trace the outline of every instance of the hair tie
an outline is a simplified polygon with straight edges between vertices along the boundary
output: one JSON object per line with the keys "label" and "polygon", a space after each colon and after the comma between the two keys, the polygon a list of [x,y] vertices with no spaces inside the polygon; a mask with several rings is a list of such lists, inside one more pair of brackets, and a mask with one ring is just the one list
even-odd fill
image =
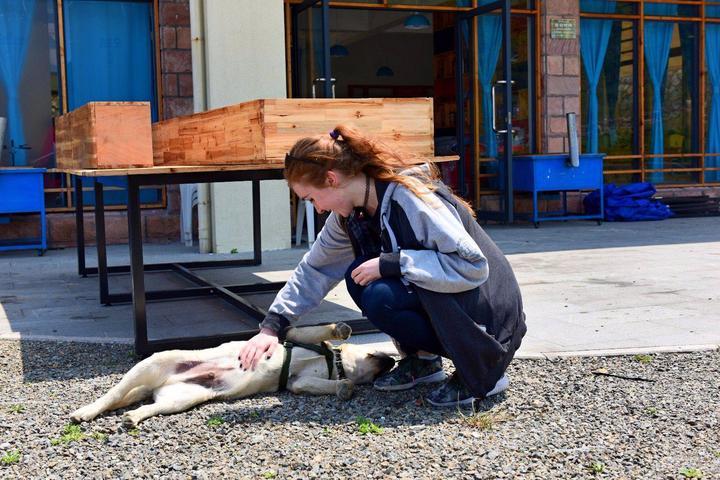
{"label": "hair tie", "polygon": [[332,139],[337,141],[340,135],[340,133],[337,129],[333,129],[333,130],[329,132],[329,134]]}

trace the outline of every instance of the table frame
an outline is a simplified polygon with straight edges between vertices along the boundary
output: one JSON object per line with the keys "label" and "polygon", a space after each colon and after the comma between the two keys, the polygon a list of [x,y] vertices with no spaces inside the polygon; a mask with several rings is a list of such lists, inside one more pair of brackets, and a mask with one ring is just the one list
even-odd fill
{"label": "table frame", "polygon": [[[261,244],[260,180],[282,179],[282,170],[274,169],[218,170],[154,173],[140,172],[147,169],[134,169],[117,173],[82,170],[66,171],[75,177],[75,198],[76,232],[78,259],[78,274],[84,277],[97,274],[99,278],[100,303],[107,304],[133,302],[135,350],[138,355],[145,356],[155,352],[173,348],[206,348],[231,340],[245,340],[256,334],[257,328],[226,334],[206,336],[170,338],[153,340],[148,340],[146,301],[184,299],[203,296],[217,296],[259,321],[266,317],[266,310],[250,302],[244,295],[264,293],[277,293],[286,282],[277,282],[230,285],[221,285],[204,278],[191,270],[199,268],[215,268],[259,265],[262,259]],[[252,181],[253,255],[252,259],[165,263],[144,265],[143,255],[141,214],[139,192],[141,185],[224,182],[231,181]],[[107,260],[102,176],[126,176],[128,184],[128,197],[127,212],[130,258],[130,265],[108,267]],[[82,191],[84,178],[93,177],[96,202],[95,211],[96,241],[98,264],[96,268],[86,266]],[[195,283],[195,287],[155,291],[146,291],[144,271],[166,271],[173,272]],[[110,273],[130,273],[132,282],[131,293],[109,293],[108,278]],[[365,319],[348,321],[355,333],[372,332],[378,331]]]}

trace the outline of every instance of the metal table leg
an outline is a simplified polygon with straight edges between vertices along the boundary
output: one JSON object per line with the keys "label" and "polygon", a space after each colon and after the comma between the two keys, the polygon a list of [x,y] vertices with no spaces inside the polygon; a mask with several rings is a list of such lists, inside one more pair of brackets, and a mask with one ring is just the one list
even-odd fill
{"label": "metal table leg", "polygon": [[104,205],[103,184],[95,178],[94,182],[95,202],[95,218],[97,258],[99,279],[100,300],[101,304],[110,305],[108,281],[108,268],[107,263],[106,240],[105,224]]}
{"label": "metal table leg", "polygon": [[83,277],[87,276],[85,265],[85,253],[84,230],[83,204],[82,177],[78,176],[75,176],[75,204],[76,226],[76,239],[78,263],[78,274]]}
{"label": "metal table leg", "polygon": [[261,219],[260,196],[260,180],[252,180],[252,205],[253,227],[253,257],[255,265],[260,265],[262,261],[261,244]]}
{"label": "metal table leg", "polygon": [[143,241],[139,192],[139,186],[134,177],[128,176],[128,227],[130,258],[130,268],[132,284],[131,288],[132,294],[135,341],[135,350],[138,355],[145,355],[148,351],[148,340],[146,310],[146,303],[144,279],[143,250]]}

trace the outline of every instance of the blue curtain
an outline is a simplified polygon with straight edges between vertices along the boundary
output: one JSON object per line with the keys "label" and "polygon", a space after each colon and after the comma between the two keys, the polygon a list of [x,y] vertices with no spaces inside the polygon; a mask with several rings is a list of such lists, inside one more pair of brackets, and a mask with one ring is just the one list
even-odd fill
{"label": "blue curtain", "polygon": [[[63,9],[65,24],[68,106],[72,110],[92,101],[150,101],[153,121],[157,121],[157,106],[154,83],[152,32],[151,28],[152,6],[151,2],[88,0],[64,0]],[[108,186],[125,187],[127,182],[121,177],[107,177],[104,199],[107,205],[126,204],[127,189],[109,189]],[[141,189],[140,198],[143,203],[159,201],[160,191],[156,189]],[[84,204],[94,206],[94,192],[84,192]]]}
{"label": "blue curtain", "polygon": [[[706,54],[707,68],[712,88],[712,97],[710,109],[708,128],[707,153],[720,153],[720,24],[707,23],[705,32],[706,46]],[[705,173],[705,181],[710,182],[716,182],[720,181],[720,171],[711,171]],[[706,6],[706,16],[720,17],[720,6]],[[720,167],[720,157],[706,157],[705,161],[705,165],[709,167]]]}
{"label": "blue curtain", "polygon": [[[35,0],[0,0],[0,77],[6,93],[8,105],[7,135],[8,145],[11,139],[16,146],[25,145],[25,140],[22,113],[19,100],[19,92],[22,75],[35,6]],[[14,165],[27,165],[26,150],[19,149],[14,152]]]}
{"label": "blue curtain", "polygon": [[[646,65],[653,88],[652,130],[650,151],[654,154],[664,154],[664,146],[663,113],[662,107],[663,85],[667,69],[674,22],[646,21],[644,31],[644,52]],[[646,3],[645,8],[645,15],[652,15],[677,16],[677,4],[658,4]],[[651,172],[647,179],[653,183],[663,182],[663,172]],[[651,158],[649,164],[650,168],[655,169],[662,168],[664,164],[664,158]]]}
{"label": "blue curtain", "polygon": [[[593,153],[598,153],[598,133],[599,129],[598,120],[598,106],[597,89],[604,62],[610,34],[612,30],[613,20],[606,20],[581,18],[580,45],[581,55],[588,82],[588,103],[586,152]],[[613,13],[615,9],[615,1],[595,0],[581,0],[581,10],[586,12],[605,13]]]}
{"label": "blue curtain", "polygon": [[[498,151],[497,138],[492,127],[493,104],[491,96],[492,82],[495,72],[502,43],[502,23],[500,14],[487,14],[477,17],[478,35],[478,43],[477,47],[478,59],[478,77],[482,93],[483,136],[483,140],[486,147],[486,157],[497,158]],[[457,6],[464,7],[470,6],[470,0],[457,0]],[[469,39],[469,31],[465,22],[463,31],[464,39]],[[479,0],[478,7],[491,3],[496,0]]]}
{"label": "blue curtain", "polygon": [[[152,4],[128,1],[116,2],[78,0],[65,0],[64,5],[65,20],[68,104],[71,110],[91,101],[150,101],[154,105],[154,87],[152,37],[150,22]],[[152,121],[157,121],[154,107]]]}

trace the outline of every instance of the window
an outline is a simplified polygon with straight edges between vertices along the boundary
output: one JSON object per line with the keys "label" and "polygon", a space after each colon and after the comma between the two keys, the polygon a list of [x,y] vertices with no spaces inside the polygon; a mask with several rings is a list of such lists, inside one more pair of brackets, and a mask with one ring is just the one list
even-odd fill
{"label": "window", "polygon": [[[0,166],[26,166],[55,168],[53,117],[94,100],[149,100],[153,106],[153,120],[157,119],[153,30],[153,0],[140,1],[54,0],[15,0],[0,2],[0,28],[6,40],[0,42],[0,116],[8,119],[0,157]],[[73,207],[72,188],[67,175],[49,173],[45,178],[45,200],[48,211],[64,211]],[[141,193],[141,199],[146,207],[165,207],[164,187],[146,187]],[[125,188],[120,183],[106,192],[105,204],[122,208],[126,200]],[[85,194],[86,205],[94,204],[92,185],[88,185]],[[63,15],[58,16],[57,5],[62,5]]]}
{"label": "window", "polygon": [[[606,153],[605,171],[606,181],[617,183],[648,181],[656,184],[678,186],[719,182],[720,150],[720,86],[720,25],[720,2],[689,0],[682,3],[652,2],[643,0],[627,1],[581,0],[582,115],[583,151]],[[701,74],[706,68],[708,73],[703,86]]]}

